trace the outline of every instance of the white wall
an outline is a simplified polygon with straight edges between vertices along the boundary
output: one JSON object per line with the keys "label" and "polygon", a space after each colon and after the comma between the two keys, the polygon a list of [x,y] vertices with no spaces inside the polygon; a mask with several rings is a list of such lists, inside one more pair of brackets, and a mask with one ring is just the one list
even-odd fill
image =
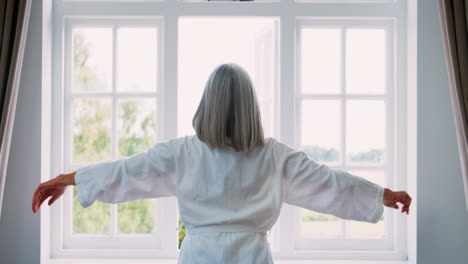
{"label": "white wall", "polygon": [[418,141],[418,195],[417,238],[418,262],[422,264],[443,263],[464,264],[468,263],[468,214],[466,208],[454,124],[449,93],[447,73],[438,14],[437,0],[419,0],[418,5]]}
{"label": "white wall", "polygon": [[[468,263],[468,216],[465,206],[462,181],[452,114],[448,89],[448,85],[438,17],[436,0],[421,0],[418,4],[418,93],[418,185],[417,207],[418,261],[422,264],[464,264]],[[33,0],[32,15],[29,28],[22,79],[19,95],[6,183],[3,211],[0,221],[0,263],[17,264],[39,264],[40,254],[39,216],[31,213],[31,202],[32,194],[40,180],[40,152],[41,70],[41,0]]]}

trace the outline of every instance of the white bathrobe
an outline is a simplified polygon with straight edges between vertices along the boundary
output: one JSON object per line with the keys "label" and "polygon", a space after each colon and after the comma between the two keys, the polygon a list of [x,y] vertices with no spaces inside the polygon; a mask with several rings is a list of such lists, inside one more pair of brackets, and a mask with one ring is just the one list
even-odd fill
{"label": "white bathrobe", "polygon": [[117,203],[141,199],[171,196],[177,196],[180,216],[187,233],[181,247],[178,263],[185,264],[199,263],[204,264],[244,264],[273,263],[270,248],[266,235],[277,219],[283,202],[341,218],[376,223],[383,213],[383,187],[358,176],[352,175],[344,171],[332,169],[309,158],[305,152],[296,149],[271,137],[267,137],[265,146],[257,148],[246,153],[215,149],[204,143],[194,134],[157,143],[145,152],[126,158],[110,162],[103,162],[79,168],[75,176],[79,202],[85,208],[93,204],[96,200],[108,203]]}

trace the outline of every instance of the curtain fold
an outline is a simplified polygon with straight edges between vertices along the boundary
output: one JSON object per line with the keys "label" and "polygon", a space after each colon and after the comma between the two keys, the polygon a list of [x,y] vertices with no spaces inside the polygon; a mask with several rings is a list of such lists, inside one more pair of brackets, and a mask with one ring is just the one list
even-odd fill
{"label": "curtain fold", "polygon": [[7,166],[11,141],[20,78],[26,37],[31,7],[31,0],[1,0],[0,3],[0,218],[4,191],[6,179]]}
{"label": "curtain fold", "polygon": [[466,204],[468,211],[468,8],[468,0],[439,0],[439,12],[447,64],[449,77],[450,91],[456,127],[457,138],[460,156]]}

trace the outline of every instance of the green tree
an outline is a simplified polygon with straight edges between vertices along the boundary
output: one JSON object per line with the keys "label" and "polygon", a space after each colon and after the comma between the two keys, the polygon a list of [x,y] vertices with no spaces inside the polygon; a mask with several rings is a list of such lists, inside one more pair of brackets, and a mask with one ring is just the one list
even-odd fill
{"label": "green tree", "polygon": [[121,132],[119,136],[119,152],[121,156],[131,156],[146,150],[155,143],[154,134],[155,136],[156,126],[155,114],[154,112],[147,114],[139,126],[138,125],[139,131],[143,132],[143,136],[138,136],[136,132],[131,128],[135,127],[137,121],[138,107],[138,101],[132,100],[126,100],[119,104],[119,110],[120,114],[119,117],[122,123]]}
{"label": "green tree", "polygon": [[[83,163],[87,163],[105,160],[111,158],[111,140],[109,128],[106,123],[111,118],[110,106],[96,99],[76,99],[73,104],[73,110],[75,113],[73,123],[73,154],[74,162]],[[78,202],[76,186],[73,189],[73,231],[77,233],[89,233],[100,234],[109,232],[110,210],[110,205],[105,203],[97,202],[87,209],[83,208]],[[98,80],[95,72],[87,63],[89,56],[89,46],[85,41],[84,35],[80,31],[76,31],[73,37],[73,89],[86,89]]]}
{"label": "green tree", "polygon": [[105,203],[99,202],[94,203],[93,205],[87,208],[84,208],[80,205],[78,200],[76,186],[73,186],[73,232],[78,233],[102,234],[109,233],[110,213],[110,205]]}
{"label": "green tree", "polygon": [[[72,125],[73,137],[73,154],[74,162],[88,164],[111,159],[111,144],[110,123],[112,114],[110,99],[84,98],[74,100],[73,107],[74,117]],[[154,112],[145,113],[143,120],[138,125],[139,105],[139,100],[125,100],[119,106],[119,119],[122,124],[118,138],[118,151],[121,156],[128,157],[146,150],[155,143],[156,120]],[[73,35],[73,89],[84,90],[96,90],[105,85],[105,80],[100,78],[96,68],[89,65],[90,46],[84,34],[78,28]],[[155,199],[147,199],[118,204],[118,230],[122,233],[150,233],[154,230]],[[100,234],[109,232],[110,214],[110,205],[96,201],[91,207],[85,209],[79,204],[76,187],[73,187],[73,229],[75,233],[83,233]],[[135,133],[135,127],[141,131],[143,135]]]}
{"label": "green tree", "polygon": [[[138,123],[139,107],[138,100],[134,100],[126,99],[119,103],[118,117],[120,121],[118,144],[119,146],[119,152],[121,156],[129,157],[145,151],[155,143],[154,135],[156,130],[155,113],[153,112],[147,113],[139,125]],[[146,234],[152,232],[154,228],[155,208],[156,199],[147,199],[118,204],[118,211],[119,231],[122,233],[142,233]],[[143,132],[143,136],[137,135]]]}
{"label": "green tree", "polygon": [[[338,161],[339,157],[338,151],[334,148],[324,148],[316,145],[310,146],[312,145],[306,145],[302,148],[305,153],[307,153],[310,158],[317,161],[326,161],[324,162]],[[351,153],[349,156],[351,161],[356,162],[381,162],[383,158],[383,150],[379,149],[370,149],[369,151],[365,152]]]}
{"label": "green tree", "polygon": [[383,151],[380,149],[372,149],[366,152],[352,153],[350,156],[350,160],[353,161],[357,161],[376,162],[381,162],[383,158]]}
{"label": "green tree", "polygon": [[129,234],[147,234],[152,232],[154,228],[155,208],[155,199],[149,199],[145,200],[140,200],[124,203],[118,204],[118,225],[120,233]]}
{"label": "green tree", "polygon": [[74,115],[73,129],[72,130],[74,135],[73,138],[74,162],[83,163],[96,162],[111,159],[111,142],[110,129],[111,109],[109,101],[102,101],[97,99],[79,98],[74,101],[73,107]]}
{"label": "green tree", "polygon": [[319,161],[337,161],[338,159],[338,152],[335,148],[331,148],[329,149],[314,145],[315,146],[307,145],[303,147],[303,151],[306,152],[311,159]]}
{"label": "green tree", "polygon": [[91,45],[83,32],[83,29],[73,29],[73,43],[72,52],[73,57],[72,80],[72,90],[93,91],[102,90],[109,86],[108,82],[104,76],[100,75],[97,66],[90,63],[90,58],[91,54],[90,50]]}
{"label": "green tree", "polygon": [[[185,238],[186,234],[186,230],[185,226],[183,226],[179,229],[178,236],[179,240],[178,245],[178,249],[180,249],[184,238]],[[180,225],[182,222],[180,218],[178,221],[178,225]]]}

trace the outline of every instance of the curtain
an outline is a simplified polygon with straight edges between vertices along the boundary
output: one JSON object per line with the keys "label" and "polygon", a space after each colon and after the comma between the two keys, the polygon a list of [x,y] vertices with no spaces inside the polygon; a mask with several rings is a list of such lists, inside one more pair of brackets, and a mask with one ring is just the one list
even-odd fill
{"label": "curtain", "polygon": [[31,0],[1,0],[0,3],[0,218],[4,190],[6,179],[7,166],[14,120],[23,56],[31,6]]}
{"label": "curtain", "polygon": [[447,64],[449,77],[449,85],[456,127],[457,139],[459,148],[466,203],[468,210],[468,28],[468,0],[439,0],[439,12]]}

